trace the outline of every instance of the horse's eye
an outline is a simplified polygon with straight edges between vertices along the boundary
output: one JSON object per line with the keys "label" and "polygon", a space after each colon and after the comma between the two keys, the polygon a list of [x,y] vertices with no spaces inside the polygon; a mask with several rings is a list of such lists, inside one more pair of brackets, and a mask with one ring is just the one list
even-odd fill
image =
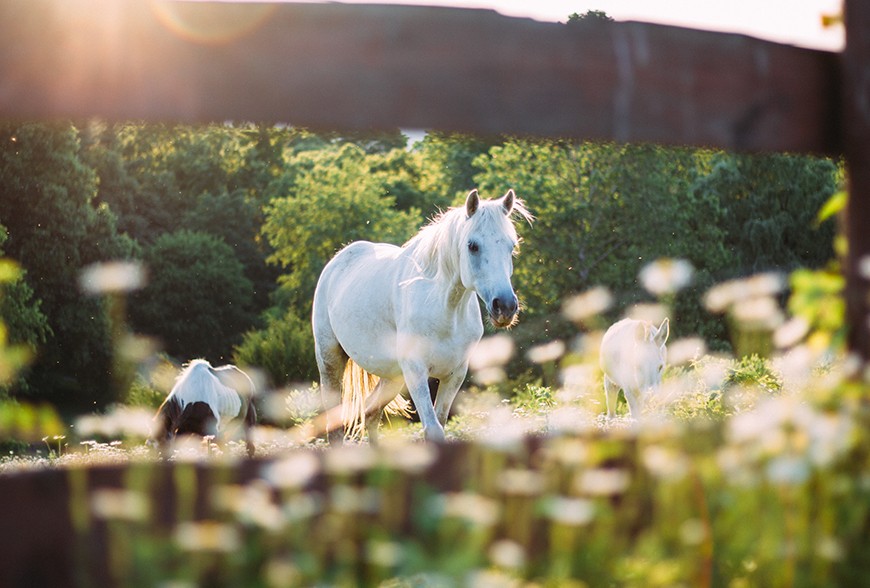
{"label": "horse's eye", "polygon": [[472,241],[471,240],[468,244],[468,248],[471,253],[477,253],[479,250],[479,246],[476,242]]}

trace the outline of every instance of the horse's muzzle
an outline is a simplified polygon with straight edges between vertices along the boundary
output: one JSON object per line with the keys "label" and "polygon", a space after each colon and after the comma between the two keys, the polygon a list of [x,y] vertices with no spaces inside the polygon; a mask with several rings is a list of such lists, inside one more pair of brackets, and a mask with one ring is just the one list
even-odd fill
{"label": "horse's muzzle", "polygon": [[493,299],[489,311],[490,319],[494,326],[501,328],[507,328],[513,326],[516,322],[518,318],[518,301],[515,295],[511,294],[510,296],[504,297],[497,297]]}

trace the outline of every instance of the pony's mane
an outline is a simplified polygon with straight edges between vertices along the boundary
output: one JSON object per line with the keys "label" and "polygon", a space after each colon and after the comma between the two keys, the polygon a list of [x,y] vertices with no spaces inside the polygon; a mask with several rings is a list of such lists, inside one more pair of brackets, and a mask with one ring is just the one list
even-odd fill
{"label": "pony's mane", "polygon": [[501,200],[481,200],[478,208],[471,218],[471,223],[465,223],[467,219],[465,206],[452,207],[438,214],[413,237],[403,245],[418,265],[424,275],[434,278],[454,279],[459,271],[459,252],[460,244],[465,242],[469,234],[479,225],[485,223],[498,223],[513,241],[518,241],[516,229],[511,217],[516,215],[531,223],[533,218],[521,200],[516,197],[510,216],[504,214]]}

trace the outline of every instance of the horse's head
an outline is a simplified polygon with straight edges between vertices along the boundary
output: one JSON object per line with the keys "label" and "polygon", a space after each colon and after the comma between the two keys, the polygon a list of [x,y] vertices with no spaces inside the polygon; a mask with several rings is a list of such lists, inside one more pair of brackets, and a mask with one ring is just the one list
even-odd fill
{"label": "horse's head", "polygon": [[462,284],[467,288],[475,291],[484,303],[492,323],[497,327],[511,327],[517,320],[519,304],[510,281],[513,269],[512,257],[519,241],[511,217],[515,211],[530,221],[531,216],[516,198],[511,189],[499,200],[481,201],[476,189],[468,194],[465,205],[466,227],[464,238],[460,243],[460,276]]}
{"label": "horse's head", "polygon": [[659,326],[645,321],[637,322],[637,337],[623,344],[633,346],[632,361],[625,362],[623,369],[635,370],[632,376],[642,390],[656,389],[661,383],[667,354],[666,344],[669,334],[669,319],[665,318]]}

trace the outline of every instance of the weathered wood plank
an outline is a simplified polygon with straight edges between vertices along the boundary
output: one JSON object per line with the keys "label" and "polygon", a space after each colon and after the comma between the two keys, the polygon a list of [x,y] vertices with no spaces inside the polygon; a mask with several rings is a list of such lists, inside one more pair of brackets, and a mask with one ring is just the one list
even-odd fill
{"label": "weathered wood plank", "polygon": [[0,117],[92,117],[183,121],[262,120],[329,129],[432,128],[487,134],[504,133],[701,145],[737,149],[834,153],[839,151],[836,55],[774,44],[747,37],[636,23],[584,24],[567,25],[504,17],[490,11],[436,8],[299,4],[266,5],[202,3],[175,5],[130,0],[1,0],[0,5]]}
{"label": "weathered wood plank", "polygon": [[865,365],[870,361],[870,268],[870,199],[870,4],[864,0],[847,0],[844,5],[847,39],[846,48],[843,55],[843,87],[844,143],[849,185],[849,202],[846,217],[846,233],[849,249],[845,270],[846,280],[847,323],[849,327],[849,348],[860,355]]}

